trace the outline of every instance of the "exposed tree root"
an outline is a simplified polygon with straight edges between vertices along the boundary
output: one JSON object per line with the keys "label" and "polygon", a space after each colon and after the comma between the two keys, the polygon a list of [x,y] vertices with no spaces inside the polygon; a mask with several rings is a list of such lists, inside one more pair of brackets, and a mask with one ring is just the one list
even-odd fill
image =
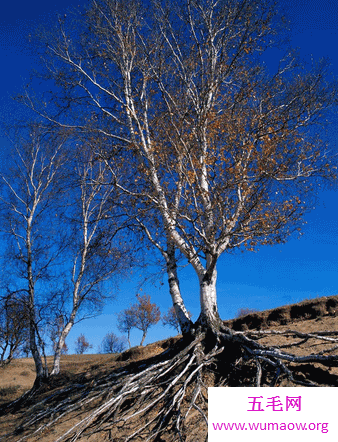
{"label": "exposed tree root", "polygon": [[[145,364],[135,364],[107,375],[89,384],[72,384],[31,406],[28,417],[20,429],[22,436],[18,441],[25,441],[53,426],[65,417],[76,414],[84,416],[55,442],[75,441],[84,436],[90,437],[94,433],[105,434],[105,439],[117,442],[136,440],[155,441],[190,441],[190,424],[199,429],[199,441],[207,439],[207,386],[279,386],[284,379],[293,385],[318,386],[326,385],[338,386],[338,376],[328,373],[327,367],[338,367],[338,355],[331,354],[338,348],[338,332],[305,333],[289,330],[281,332],[275,331],[263,331],[235,332],[225,328],[212,338],[204,332],[198,332],[193,340],[188,344],[183,340],[179,341],[179,348],[170,349],[155,358],[147,360]],[[285,352],[284,348],[295,348],[308,339],[332,344],[327,350],[303,356]],[[281,334],[294,338],[291,343],[278,347],[269,347],[258,343],[264,336]],[[27,430],[35,429],[26,434]]]}

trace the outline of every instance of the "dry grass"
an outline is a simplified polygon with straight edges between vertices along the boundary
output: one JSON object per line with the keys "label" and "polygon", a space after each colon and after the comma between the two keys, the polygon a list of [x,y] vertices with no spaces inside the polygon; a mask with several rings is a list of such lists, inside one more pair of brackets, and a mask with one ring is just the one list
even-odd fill
{"label": "dry grass", "polygon": [[[137,346],[127,350],[120,354],[65,355],[61,356],[61,376],[65,379],[75,379],[84,375],[88,378],[100,376],[110,371],[124,366],[131,362],[135,362],[155,356],[161,353],[180,338],[180,336],[153,343],[143,347]],[[0,368],[0,406],[6,402],[13,401],[33,386],[35,378],[35,368],[33,358],[23,358],[21,359],[15,359],[7,366]],[[51,370],[53,358],[47,356],[47,362]],[[1,393],[1,391],[7,391],[6,395]]]}

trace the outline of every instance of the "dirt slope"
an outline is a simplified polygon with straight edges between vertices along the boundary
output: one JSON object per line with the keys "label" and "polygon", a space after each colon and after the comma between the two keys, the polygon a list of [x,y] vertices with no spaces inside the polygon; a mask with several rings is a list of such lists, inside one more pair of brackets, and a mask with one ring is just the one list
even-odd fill
{"label": "dirt slope", "polygon": [[[65,382],[70,382],[74,379],[83,376],[89,377],[102,375],[110,371],[126,366],[131,362],[139,361],[159,354],[175,343],[181,336],[156,342],[143,347],[138,346],[119,354],[62,355],[61,360],[61,373],[59,377]],[[14,359],[10,365],[0,369],[0,406],[7,402],[14,400],[33,386],[35,378],[35,368],[33,358]],[[53,359],[51,356],[46,358],[51,369]]]}
{"label": "dirt slope", "polygon": [[[125,368],[135,371],[139,370],[144,364],[145,360],[151,357],[155,357],[168,348],[179,345],[181,336],[157,342],[144,347],[136,347],[118,355],[75,355],[63,356],[61,365],[62,373],[52,381],[49,386],[42,389],[33,401],[14,411],[7,412],[6,403],[18,397],[33,385],[34,379],[34,365],[32,359],[18,359],[6,368],[0,369],[0,425],[0,442],[18,442],[24,434],[27,441],[55,442],[60,435],[83,414],[90,412],[87,408],[66,419],[60,419],[58,425],[38,436],[31,436],[30,432],[35,428],[29,428],[15,436],[3,436],[19,428],[23,421],[27,420],[31,407],[39,408],[38,403],[42,401],[50,407],[57,407],[57,403],[53,403],[52,396],[63,390],[71,392],[74,385],[88,388],[92,385],[104,384],[106,375]],[[288,329],[304,333],[313,333],[317,331],[338,331],[338,296],[312,300],[267,311],[254,313],[231,321],[225,321],[228,326],[236,330],[259,330],[264,331],[264,335],[256,337],[264,344],[277,346],[284,348],[293,342],[292,353],[299,355],[303,355],[326,350],[333,347],[332,342],[319,340],[309,342],[290,333],[270,336],[268,330],[273,329],[285,333]],[[338,386],[338,369],[333,366],[320,371],[319,375],[329,384]],[[196,427],[189,437],[190,442],[200,442]],[[89,440],[93,442],[104,440],[101,436],[92,436]],[[319,369],[315,364],[309,365],[307,370],[314,372]],[[334,350],[331,354],[338,354],[338,350]],[[72,393],[67,393],[72,401]],[[285,382],[279,386],[288,386]]]}
{"label": "dirt slope", "polygon": [[281,325],[285,325],[290,323],[301,322],[308,319],[314,319],[326,316],[330,316],[335,317],[338,313],[338,295],[328,297],[324,297],[303,301],[299,303],[282,306],[277,308],[260,312],[256,312],[231,320],[224,322],[227,326],[235,330],[250,330],[254,329],[258,330]]}

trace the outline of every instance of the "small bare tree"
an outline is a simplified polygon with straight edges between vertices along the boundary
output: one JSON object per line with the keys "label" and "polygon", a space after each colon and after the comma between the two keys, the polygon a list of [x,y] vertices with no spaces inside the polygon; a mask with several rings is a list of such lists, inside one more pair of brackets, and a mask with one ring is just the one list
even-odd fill
{"label": "small bare tree", "polygon": [[27,343],[28,339],[28,332],[29,324],[26,306],[21,297],[17,297],[12,293],[0,298],[0,367],[9,364],[15,355],[17,355]]}
{"label": "small bare tree", "polygon": [[142,336],[140,344],[142,346],[150,327],[157,324],[160,319],[161,315],[159,307],[155,303],[151,303],[151,299],[149,295],[144,295],[136,294],[137,302],[132,305],[131,309],[133,313],[134,317],[134,327],[142,331]]}
{"label": "small bare tree", "polygon": [[104,353],[120,353],[124,351],[126,347],[126,340],[124,337],[120,337],[111,332],[112,333],[107,333],[102,342],[101,347],[101,351]]}
{"label": "small bare tree", "polygon": [[75,350],[76,354],[83,354],[87,351],[92,348],[92,346],[86,339],[84,334],[80,334],[80,336],[76,339],[75,344]]}
{"label": "small bare tree", "polygon": [[[168,310],[166,314],[162,315],[162,323],[164,326],[168,326],[175,329],[179,334],[181,330],[180,323],[177,316],[174,306],[173,306],[168,309]],[[191,314],[188,310],[188,314],[190,320]]]}
{"label": "small bare tree", "polygon": [[118,316],[118,327],[121,332],[127,333],[127,337],[129,345],[131,348],[130,337],[130,333],[131,329],[135,328],[143,332],[140,344],[142,347],[148,331],[151,326],[157,324],[161,316],[159,307],[155,303],[151,303],[151,299],[149,295],[144,295],[136,294],[137,302],[133,304],[128,308],[122,311]]}
{"label": "small bare tree", "polygon": [[121,333],[126,333],[127,335],[127,339],[129,347],[130,349],[131,347],[130,334],[131,330],[135,327],[135,316],[132,308],[131,307],[121,311],[118,315],[118,328]]}

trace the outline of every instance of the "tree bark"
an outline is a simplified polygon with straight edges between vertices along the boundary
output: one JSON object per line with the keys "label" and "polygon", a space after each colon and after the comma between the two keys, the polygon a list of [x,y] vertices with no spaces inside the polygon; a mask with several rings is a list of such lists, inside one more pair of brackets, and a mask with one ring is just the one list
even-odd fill
{"label": "tree bark", "polygon": [[218,311],[216,290],[217,272],[215,267],[211,272],[207,272],[202,276],[200,276],[200,300],[201,312],[197,322],[197,324],[202,326],[202,327],[210,330],[214,333],[218,331],[221,324],[221,320]]}
{"label": "tree bark", "polygon": [[36,371],[36,377],[37,379],[41,379],[47,377],[48,375],[45,371],[42,361],[42,359],[38,348],[36,344],[36,335],[35,324],[35,320],[32,318],[30,321],[30,348],[35,365]]}
{"label": "tree bark", "polygon": [[143,332],[142,338],[140,344],[140,346],[143,346],[144,341],[146,337],[146,332]]}
{"label": "tree bark", "polygon": [[35,289],[33,273],[32,258],[32,241],[31,237],[32,225],[32,215],[27,221],[26,245],[27,249],[27,276],[28,282],[29,304],[29,327],[30,333],[29,337],[30,341],[30,348],[35,365],[36,369],[36,383],[40,384],[41,380],[48,377],[48,373],[47,368],[43,366],[41,355],[39,349],[37,345],[37,341],[38,337],[36,328],[37,326],[37,322],[35,308]]}
{"label": "tree bark", "polygon": [[169,289],[176,315],[179,322],[182,334],[188,334],[190,330],[192,325],[192,321],[190,319],[182,297],[179,285],[179,281],[177,273],[177,268],[175,252],[175,247],[168,240],[167,261],[167,273],[168,277]]}
{"label": "tree bark", "polygon": [[53,368],[51,372],[51,375],[56,375],[60,373],[60,360],[65,340],[74,324],[75,313],[74,315],[73,313],[74,319],[72,316],[71,318],[63,329],[62,331],[55,350],[54,357]]}

